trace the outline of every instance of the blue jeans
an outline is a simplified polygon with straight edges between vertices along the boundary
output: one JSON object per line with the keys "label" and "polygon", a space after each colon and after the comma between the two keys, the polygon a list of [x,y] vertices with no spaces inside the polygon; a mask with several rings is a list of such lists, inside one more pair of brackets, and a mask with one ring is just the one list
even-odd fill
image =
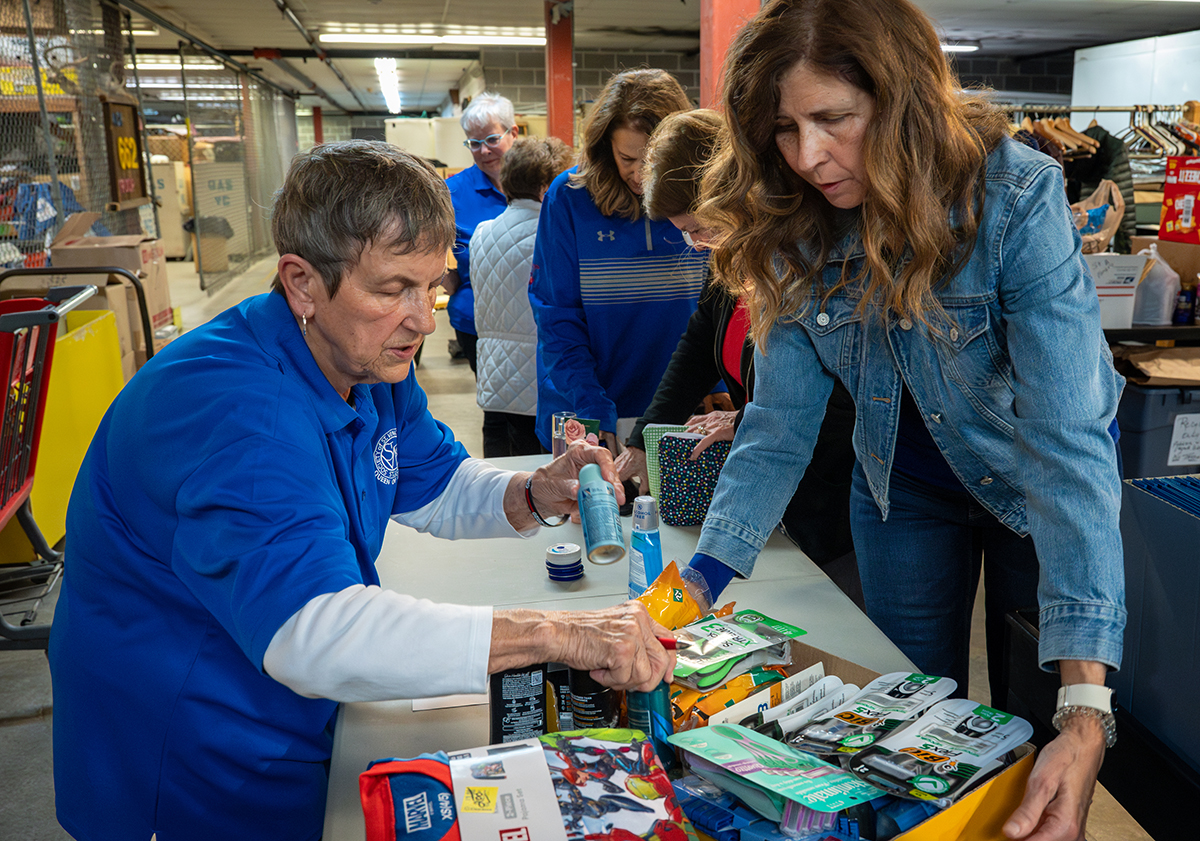
{"label": "blue jeans", "polygon": [[1015,609],[1036,608],[1039,565],[1031,537],[1020,538],[983,507],[964,488],[956,491],[927,484],[893,471],[890,477],[890,509],[887,521],[883,521],[860,466],[855,467],[850,501],[851,523],[868,617],[926,674],[951,677],[958,682],[957,698],[967,695],[972,610],[982,565],[985,593],[985,622],[989,684],[993,705],[1003,709],[1006,702],[1004,651],[1005,614]]}

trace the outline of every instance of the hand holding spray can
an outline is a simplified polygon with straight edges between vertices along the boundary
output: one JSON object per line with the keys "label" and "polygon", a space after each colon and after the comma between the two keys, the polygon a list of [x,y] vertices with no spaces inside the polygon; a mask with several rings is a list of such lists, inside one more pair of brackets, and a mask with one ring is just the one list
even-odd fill
{"label": "hand holding spray can", "polygon": [[623,534],[619,516],[619,508],[613,486],[603,478],[599,466],[592,462],[583,466],[579,473],[578,506],[583,529],[586,555],[591,562],[602,565],[614,563],[624,557],[625,551]]}

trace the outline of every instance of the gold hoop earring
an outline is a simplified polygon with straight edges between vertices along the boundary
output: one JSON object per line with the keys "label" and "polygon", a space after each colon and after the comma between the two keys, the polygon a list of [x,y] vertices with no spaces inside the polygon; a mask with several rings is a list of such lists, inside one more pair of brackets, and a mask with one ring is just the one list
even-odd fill
{"label": "gold hoop earring", "polygon": [[302,336],[307,336],[307,319],[305,315],[302,315],[301,320],[302,318]]}

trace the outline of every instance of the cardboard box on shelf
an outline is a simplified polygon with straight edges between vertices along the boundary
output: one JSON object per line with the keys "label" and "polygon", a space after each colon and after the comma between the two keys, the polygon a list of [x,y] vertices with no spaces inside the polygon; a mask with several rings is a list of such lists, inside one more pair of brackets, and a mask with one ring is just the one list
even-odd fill
{"label": "cardboard box on shelf", "polygon": [[[170,323],[172,319],[169,286],[161,241],[140,234],[104,237],[85,236],[100,214],[88,212],[71,215],[51,244],[51,265],[57,267],[114,267],[126,269],[137,276],[143,287],[151,329],[155,330]],[[50,271],[50,285],[56,286],[89,283],[99,286],[120,282],[117,277],[101,273],[77,275],[55,275]],[[144,346],[142,322],[135,292],[131,285],[127,291],[132,304],[129,316],[131,339],[134,346]]]}
{"label": "cardboard box on shelf", "polygon": [[1107,253],[1083,255],[1095,282],[1100,301],[1102,327],[1106,329],[1123,329],[1132,327],[1135,294],[1148,258],[1143,255],[1126,255]]}
{"label": "cardboard box on shelf", "polygon": [[1192,244],[1200,244],[1200,157],[1168,156],[1167,161],[1159,233],[1160,237],[1166,240]]}
{"label": "cardboard box on shelf", "polygon": [[1188,279],[1194,282],[1200,270],[1200,244],[1192,244],[1160,239],[1159,237],[1150,237],[1134,236],[1132,240],[1132,249],[1135,253],[1148,248],[1151,243],[1157,244],[1158,255],[1175,271],[1180,275],[1181,280]]}
{"label": "cardboard box on shelf", "polygon": [[[135,339],[141,336],[140,328],[135,332],[131,319],[140,319],[132,287],[127,281],[123,283],[117,275],[108,276],[108,284],[98,285],[96,295],[77,305],[76,310],[107,310],[113,312],[123,373],[126,382],[136,370]],[[52,275],[52,269],[47,269],[47,274],[26,276],[11,279],[0,294],[4,298],[31,296],[42,297],[50,286],[65,285],[56,281],[69,280],[76,276]]]}
{"label": "cardboard box on shelf", "polygon": [[[895,837],[894,841],[941,841],[952,838],[962,841],[1007,841],[1001,828],[1022,801],[1028,776],[1033,766],[1036,753],[1032,745],[1025,744],[1017,751],[1020,756],[1017,762],[979,786],[950,807],[932,816],[906,832]],[[881,675],[877,672],[840,657],[831,654],[797,639],[790,641],[792,660],[788,671],[795,674],[822,661],[826,675],[836,675],[845,682],[863,686]]]}

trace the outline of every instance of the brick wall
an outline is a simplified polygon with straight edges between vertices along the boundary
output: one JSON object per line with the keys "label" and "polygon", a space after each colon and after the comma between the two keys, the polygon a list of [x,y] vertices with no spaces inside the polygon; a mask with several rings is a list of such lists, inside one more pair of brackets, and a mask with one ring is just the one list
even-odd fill
{"label": "brick wall", "polygon": [[[678,79],[693,102],[699,100],[699,56],[672,52],[656,52],[575,50],[575,99],[577,105],[594,100],[609,77],[620,70],[642,67],[653,67],[668,71]],[[506,96],[513,101],[517,111],[527,113],[545,113],[545,58],[542,48],[488,48],[481,51],[481,58],[487,90]]]}
{"label": "brick wall", "polygon": [[1001,91],[1062,94],[1071,95],[1074,65],[1074,52],[1066,52],[1050,56],[1027,59],[1008,57],[982,57],[974,58],[969,54],[950,54],[951,64],[957,71],[964,86],[981,85]]}

